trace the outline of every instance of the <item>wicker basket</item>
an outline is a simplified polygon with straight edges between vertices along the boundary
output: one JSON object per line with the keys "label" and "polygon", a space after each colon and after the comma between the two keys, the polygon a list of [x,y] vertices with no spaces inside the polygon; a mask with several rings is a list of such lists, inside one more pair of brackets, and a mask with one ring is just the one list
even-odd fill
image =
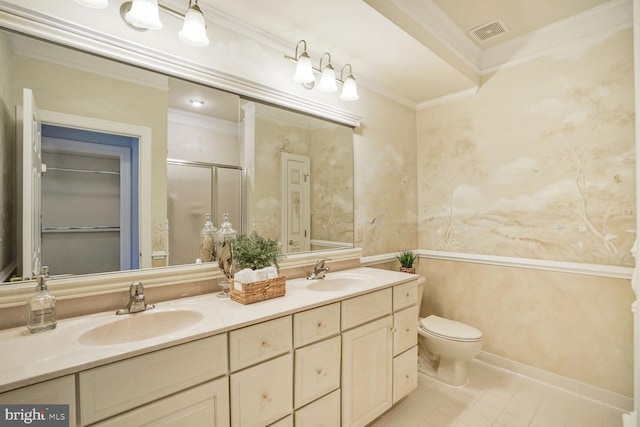
{"label": "wicker basket", "polygon": [[278,297],[281,297],[285,295],[285,276],[279,276],[276,278],[259,281],[246,284],[242,284],[242,291],[236,290],[232,282],[230,289],[230,298],[234,301],[244,304],[250,304]]}

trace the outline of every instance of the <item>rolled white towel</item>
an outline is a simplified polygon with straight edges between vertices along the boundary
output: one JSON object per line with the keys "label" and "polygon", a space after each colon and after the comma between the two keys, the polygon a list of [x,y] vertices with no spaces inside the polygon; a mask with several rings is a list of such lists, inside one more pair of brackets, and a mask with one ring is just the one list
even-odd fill
{"label": "rolled white towel", "polygon": [[267,278],[266,271],[265,273],[264,269],[259,269],[261,270],[255,270],[255,274],[257,278],[258,281],[266,280]]}
{"label": "rolled white towel", "polygon": [[266,267],[263,269],[266,275],[266,279],[274,279],[278,277],[278,272],[276,268],[277,267],[271,266],[267,267]]}
{"label": "rolled white towel", "polygon": [[254,271],[254,270],[246,268],[234,274],[234,289],[241,291],[242,289],[242,284],[245,284],[257,281],[258,280]]}

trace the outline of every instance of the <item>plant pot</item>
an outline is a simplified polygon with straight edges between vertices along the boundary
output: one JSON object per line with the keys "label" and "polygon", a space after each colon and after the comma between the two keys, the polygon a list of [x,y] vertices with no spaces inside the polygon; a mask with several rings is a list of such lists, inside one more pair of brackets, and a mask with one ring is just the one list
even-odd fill
{"label": "plant pot", "polygon": [[402,267],[400,267],[400,271],[403,272],[413,274],[415,274],[415,267],[408,268]]}

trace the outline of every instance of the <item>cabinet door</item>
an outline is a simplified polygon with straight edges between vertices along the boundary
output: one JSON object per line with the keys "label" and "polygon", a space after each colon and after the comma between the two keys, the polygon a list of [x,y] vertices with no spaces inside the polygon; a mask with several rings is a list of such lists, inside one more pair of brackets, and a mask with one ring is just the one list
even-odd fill
{"label": "cabinet door", "polygon": [[294,398],[295,408],[298,408],[340,387],[340,381],[341,341],[339,336],[334,338],[311,345],[295,351],[295,373]]}
{"label": "cabinet door", "polygon": [[392,403],[392,327],[393,319],[391,315],[343,333],[342,396],[342,426],[364,426],[390,408]]}
{"label": "cabinet door", "polygon": [[0,403],[5,404],[28,404],[41,405],[52,404],[64,404],[69,405],[69,426],[76,426],[75,383],[74,375],[68,375],[63,377],[24,387],[0,394]]}
{"label": "cabinet door", "polygon": [[418,373],[417,366],[417,361],[418,353],[417,346],[415,346],[398,356],[394,358],[393,367],[393,404],[408,394],[417,387],[417,377]]}
{"label": "cabinet door", "polygon": [[335,391],[324,397],[315,401],[295,412],[295,427],[335,427],[340,426],[340,389]]}
{"label": "cabinet door", "polygon": [[231,375],[231,418],[233,427],[243,427],[266,426],[284,417],[292,412],[293,400],[293,370],[292,355],[288,354],[249,368]]}
{"label": "cabinet door", "polygon": [[80,421],[83,426],[118,414],[223,375],[226,373],[227,357],[226,334],[222,334],[194,341],[80,372],[79,379]]}
{"label": "cabinet door", "polygon": [[406,309],[405,309],[394,314],[394,337],[393,354],[395,356],[416,345],[417,343],[417,331],[418,313],[416,305]]}
{"label": "cabinet door", "polygon": [[203,384],[141,407],[94,425],[96,427],[133,427],[146,426],[163,427],[168,426],[211,427],[229,427],[229,408],[228,377]]}

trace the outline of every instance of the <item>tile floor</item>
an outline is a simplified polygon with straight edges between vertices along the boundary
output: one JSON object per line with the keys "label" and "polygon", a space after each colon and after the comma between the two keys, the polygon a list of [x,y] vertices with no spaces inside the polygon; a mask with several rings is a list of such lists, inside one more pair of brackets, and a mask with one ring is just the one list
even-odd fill
{"label": "tile floor", "polygon": [[418,388],[383,416],[372,423],[369,427],[483,427],[487,426],[516,427],[622,427],[622,412],[612,408],[521,376],[474,360],[468,365],[470,382],[465,387],[452,387],[436,381],[423,374],[418,375]]}

